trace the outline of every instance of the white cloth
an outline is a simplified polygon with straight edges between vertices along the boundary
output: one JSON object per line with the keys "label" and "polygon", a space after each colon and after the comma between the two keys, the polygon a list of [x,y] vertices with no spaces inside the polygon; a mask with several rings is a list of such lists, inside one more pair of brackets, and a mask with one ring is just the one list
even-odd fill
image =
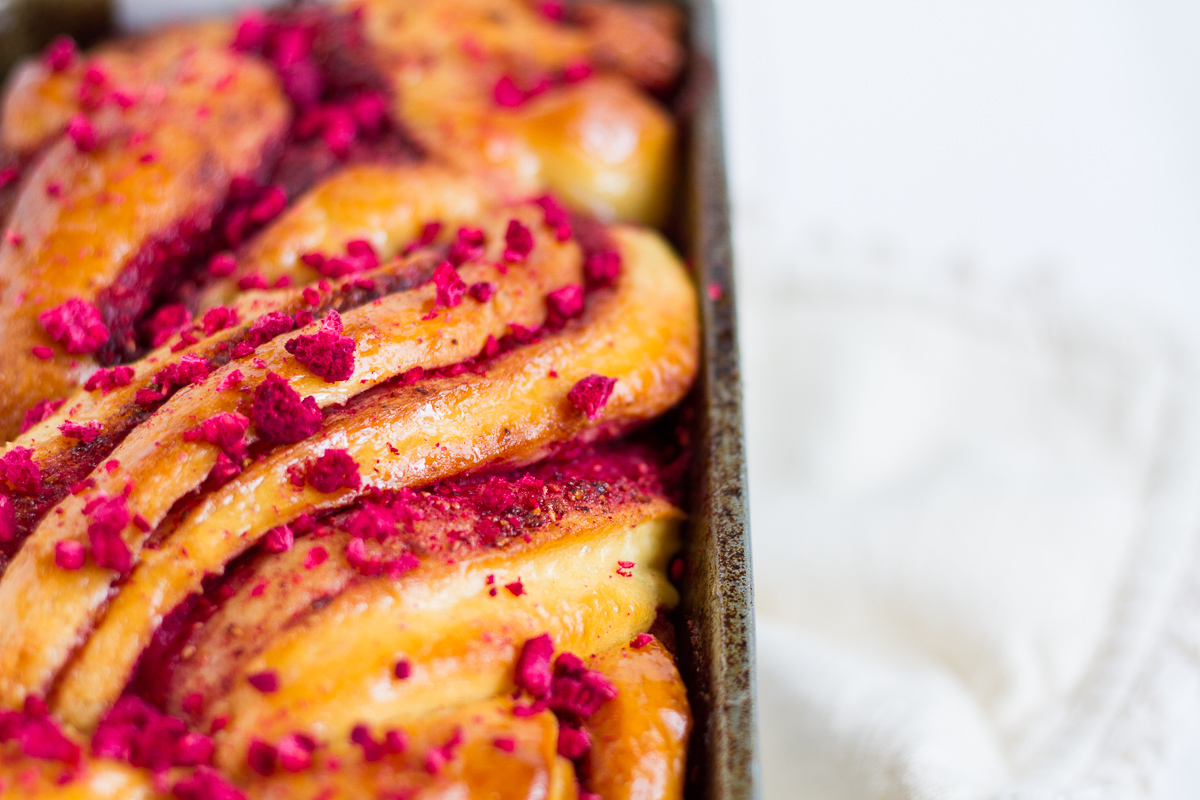
{"label": "white cloth", "polygon": [[760,714],[765,798],[992,798],[1193,797],[1200,793],[1200,189],[1200,57],[1200,9],[1178,5],[1017,0],[1009,3],[730,0],[721,4],[727,120],[735,206],[758,623]]}

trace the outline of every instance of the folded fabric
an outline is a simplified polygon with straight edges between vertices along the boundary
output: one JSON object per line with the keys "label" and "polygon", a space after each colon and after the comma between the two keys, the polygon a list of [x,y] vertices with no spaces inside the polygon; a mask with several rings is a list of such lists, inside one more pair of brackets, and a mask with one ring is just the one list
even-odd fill
{"label": "folded fabric", "polygon": [[[929,798],[1133,796],[1153,790],[1172,737],[1200,717],[1192,642],[1200,641],[1200,565],[1191,559],[1200,526],[1200,393],[1189,357],[1150,337],[1099,329],[1042,308],[1036,313],[873,280],[774,278],[758,275],[746,280],[743,321],[760,670],[761,723],[766,798]],[[1179,709],[1173,698],[1193,698],[1191,709]]]}

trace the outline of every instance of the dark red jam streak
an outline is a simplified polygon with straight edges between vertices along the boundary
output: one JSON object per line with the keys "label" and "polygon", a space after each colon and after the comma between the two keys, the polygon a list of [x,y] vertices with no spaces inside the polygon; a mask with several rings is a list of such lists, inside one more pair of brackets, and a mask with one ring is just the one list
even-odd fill
{"label": "dark red jam streak", "polygon": [[[562,459],[544,461],[525,468],[450,478],[423,488],[384,492],[373,491],[351,507],[316,521],[307,515],[286,527],[297,537],[321,537],[336,529],[370,541],[383,540],[390,551],[422,555],[449,554],[457,556],[486,548],[501,547],[515,538],[522,537],[571,512],[598,512],[658,496],[679,503],[687,462],[686,449],[667,432],[659,430],[640,436],[638,440],[565,448]],[[249,581],[259,560],[273,557],[269,547],[259,545],[232,562],[222,576],[210,575],[204,580],[203,591],[188,598],[166,616],[141,657],[127,691],[162,707],[168,698],[183,651],[206,622]]]}
{"label": "dark red jam streak", "polygon": [[[155,328],[149,323],[153,310],[176,302],[194,310],[198,293],[210,277],[207,267],[214,255],[237,248],[318,181],[351,163],[414,161],[422,156],[418,148],[389,113],[388,86],[367,45],[358,14],[338,13],[319,6],[307,6],[250,17],[239,26],[235,49],[264,58],[277,72],[294,111],[293,123],[284,141],[268,149],[257,172],[234,180],[223,203],[180,222],[154,239],[127,263],[114,283],[99,294],[96,301],[111,337],[96,355],[104,365],[137,359],[152,344]],[[247,38],[247,28],[258,32]]]}

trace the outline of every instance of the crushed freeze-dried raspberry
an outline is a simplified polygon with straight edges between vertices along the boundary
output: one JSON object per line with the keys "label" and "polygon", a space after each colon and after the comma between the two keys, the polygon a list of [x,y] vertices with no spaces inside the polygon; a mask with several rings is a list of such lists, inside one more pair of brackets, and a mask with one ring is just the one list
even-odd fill
{"label": "crushed freeze-dried raspberry", "polygon": [[616,379],[594,374],[579,380],[572,388],[568,394],[568,398],[573,405],[590,419],[595,419],[609,400],[616,383]]}
{"label": "crushed freeze-dried raspberry", "polygon": [[210,767],[202,766],[190,775],[176,783],[172,788],[172,794],[179,800],[246,800],[245,795],[226,780],[222,774]]}
{"label": "crushed freeze-dried raspberry", "polygon": [[714,301],[717,301],[721,299],[723,295],[723,290],[719,283],[711,282],[707,288],[707,293],[710,299]]}
{"label": "crushed freeze-dried raspberry", "polygon": [[425,224],[418,238],[405,247],[402,255],[408,255],[418,248],[427,246],[433,243],[437,238],[443,226],[440,221],[433,221]]}
{"label": "crushed freeze-dried raspberry", "polygon": [[314,434],[321,426],[322,416],[315,399],[311,396],[303,398],[279,375],[270,371],[266,378],[255,390],[251,416],[260,437],[266,442],[276,444],[286,444],[298,442]]}
{"label": "crushed freeze-dried raspberry", "polygon": [[247,456],[247,448],[245,434],[250,422],[248,418],[238,412],[220,412],[184,434],[184,440],[191,441],[201,439],[218,447],[234,460],[241,460]]}
{"label": "crushed freeze-dried raspberry", "polygon": [[217,384],[216,391],[221,392],[240,384],[244,377],[242,371],[234,369],[229,373]]}
{"label": "crushed freeze-dried raspberry", "polygon": [[238,288],[243,291],[270,288],[268,283],[265,277],[258,272],[249,273],[238,279]]}
{"label": "crushed freeze-dried raspberry", "polygon": [[326,561],[328,557],[328,552],[323,546],[317,546],[309,550],[305,558],[303,566],[306,570],[310,570],[318,566]]}
{"label": "crushed freeze-dried raspberry", "polygon": [[496,737],[493,741],[493,746],[504,752],[511,753],[515,751],[516,745],[516,740],[512,737]]}
{"label": "crushed freeze-dried raspberry", "polygon": [[572,284],[560,288],[548,294],[546,298],[546,303],[550,313],[549,323],[555,327],[559,327],[568,320],[578,316],[584,308],[584,295],[583,286]]}
{"label": "crushed freeze-dried raspberry", "polygon": [[265,777],[272,775],[275,770],[277,759],[277,752],[276,748],[260,740],[256,739],[251,742],[247,755],[247,764],[254,772]]}
{"label": "crushed freeze-dried raspberry", "polygon": [[39,488],[41,483],[41,475],[39,465],[33,458],[33,449],[24,447],[16,446],[0,457],[0,480],[10,492],[17,494],[35,494]]}
{"label": "crushed freeze-dried raspberry", "polygon": [[461,728],[457,728],[445,744],[440,747],[430,748],[425,754],[423,761],[423,766],[426,772],[431,775],[438,775],[453,758],[455,750],[463,742],[463,733]]}
{"label": "crushed freeze-dried raspberry", "polygon": [[554,649],[551,637],[548,633],[526,640],[523,645],[521,652],[516,663],[514,681],[517,686],[537,698],[543,697],[549,689],[551,684],[550,664]]}
{"label": "crushed freeze-dried raspberry", "polygon": [[557,747],[558,754],[570,760],[580,759],[591,747],[591,740],[586,731],[565,726],[560,726]]}
{"label": "crushed freeze-dried raspberry", "polygon": [[65,540],[55,543],[55,562],[58,567],[68,570],[76,570],[83,566],[86,554],[83,544],[77,541]]}
{"label": "crushed freeze-dried raspberry", "polygon": [[43,54],[43,62],[54,72],[64,72],[75,64],[79,54],[78,48],[74,39],[66,35],[60,35],[53,39],[46,48]]}
{"label": "crushed freeze-dried raspberry", "polygon": [[373,763],[380,760],[385,753],[385,747],[383,742],[377,741],[373,738],[367,726],[360,724],[353,727],[350,736],[351,742],[362,748],[365,761]]}
{"label": "crushed freeze-dried raspberry", "polygon": [[130,521],[124,494],[111,497],[102,495],[90,501],[83,509],[83,513],[91,518],[87,529],[93,558],[98,566],[124,573],[128,571],[131,565],[131,554],[121,534]]}
{"label": "crushed freeze-dried raspberry", "polygon": [[291,550],[294,544],[294,533],[288,525],[281,525],[268,530],[263,539],[263,547],[267,552],[277,554],[286,552]]}
{"label": "crushed freeze-dried raspberry", "polygon": [[218,455],[216,462],[210,471],[208,479],[214,487],[223,485],[238,475],[242,469],[240,463],[232,458],[227,454],[223,452]]}
{"label": "crushed freeze-dried raspberry", "polygon": [[334,310],[330,310],[317,334],[303,334],[286,342],[285,349],[292,354],[313,373],[327,382],[335,382],[349,379],[353,373],[355,357],[355,342],[353,338],[340,336],[343,328],[340,315]]}
{"label": "crushed freeze-dried raspberry", "polygon": [[394,755],[398,755],[404,753],[408,747],[408,738],[406,733],[401,730],[389,730],[385,732],[384,741],[384,748],[387,753]]}
{"label": "crushed freeze-dried raspberry", "polygon": [[202,327],[206,336],[211,336],[238,323],[238,312],[234,307],[216,306],[207,310],[202,320]]}
{"label": "crushed freeze-dried raspberry", "polygon": [[384,506],[369,502],[364,502],[361,508],[351,513],[344,522],[344,529],[354,537],[362,539],[375,539],[382,540],[395,532],[397,517],[391,510]]}
{"label": "crushed freeze-dried raspberry", "polygon": [[68,122],[66,126],[66,134],[73,142],[78,152],[83,153],[88,153],[96,147],[97,139],[95,128],[89,119],[82,114],[75,114]]}
{"label": "crushed freeze-dried raspberry", "polygon": [[39,314],[38,319],[42,326],[53,339],[63,345],[69,354],[82,354],[94,352],[108,340],[109,332],[95,306],[77,297],[72,297],[60,305]]}
{"label": "crushed freeze-dried raspberry", "polygon": [[602,673],[594,670],[586,670],[580,675],[561,675],[554,678],[547,701],[550,708],[558,714],[565,714],[575,718],[584,719],[595,713],[603,703],[616,697],[617,690]]}
{"label": "crushed freeze-dried raspberry", "polygon": [[409,678],[411,674],[411,663],[406,659],[399,659],[394,666],[393,671],[396,678],[402,680]]}
{"label": "crushed freeze-dried raspberry", "polygon": [[524,586],[521,580],[519,579],[515,581],[505,584],[504,588],[516,597],[522,596],[525,592]]}
{"label": "crushed freeze-dried raspberry", "polygon": [[506,108],[516,108],[523,104],[526,99],[525,93],[519,88],[511,76],[505,75],[498,80],[493,89],[493,96],[497,105]]}
{"label": "crushed freeze-dried raspberry", "polygon": [[575,654],[568,652],[563,652],[555,658],[553,672],[555,677],[581,677],[586,671],[586,666],[581,658]]}
{"label": "crushed freeze-dried raspberry", "polygon": [[168,365],[154,375],[154,382],[159,385],[164,396],[170,394],[179,389],[201,381],[209,375],[213,367],[204,357],[194,354],[184,354],[177,363]]}
{"label": "crushed freeze-dried raspberry", "polygon": [[24,433],[37,424],[52,416],[66,401],[64,397],[56,399],[45,399],[38,402],[25,413],[20,432]]}
{"label": "crushed freeze-dried raspberry", "polygon": [[456,238],[450,249],[447,257],[451,264],[456,267],[473,260],[480,258],[484,254],[485,234],[481,229],[465,227],[460,227],[456,234]]}
{"label": "crushed freeze-dried raspberry", "polygon": [[40,360],[48,360],[53,357],[54,354],[51,348],[43,346],[35,346],[31,348],[31,353]]}
{"label": "crushed freeze-dried raspberry", "polygon": [[358,489],[361,485],[361,478],[358,464],[346,449],[328,449],[309,466],[306,475],[307,482],[318,491],[324,493],[333,493],[343,488],[350,489]]}
{"label": "crushed freeze-dried raspberry", "polygon": [[565,83],[571,84],[583,81],[590,77],[594,74],[594,68],[586,59],[577,59],[566,64],[563,69],[562,76]]}
{"label": "crushed freeze-dried raspberry", "polygon": [[295,328],[295,318],[285,312],[277,311],[272,311],[258,318],[252,323],[243,340],[235,348],[232,354],[234,358],[241,358],[251,354],[256,348],[280,335],[287,333]]}
{"label": "crushed freeze-dried raspberry", "polygon": [[276,746],[279,764],[287,772],[301,772],[310,766],[313,752],[316,748],[316,742],[310,737],[304,734],[294,733],[283,737],[278,741]]}
{"label": "crushed freeze-dried raspberry", "polygon": [[654,641],[654,637],[648,633],[640,633],[631,642],[630,644],[632,648],[637,649],[644,647]]}
{"label": "crushed freeze-dried raspberry", "polygon": [[101,390],[103,395],[115,388],[127,386],[132,382],[135,372],[133,367],[123,365],[110,368],[102,368],[93,373],[85,383],[83,388],[87,391]]}
{"label": "crushed freeze-dried raspberry", "polygon": [[118,700],[102,719],[93,736],[91,744],[92,751],[96,756],[123,761],[158,773],[171,767],[189,767],[207,764],[211,761],[214,749],[212,740],[208,737],[188,730],[183,720],[163,713],[145,701],[133,695],[125,695]]}
{"label": "crushed freeze-dried raspberry", "polygon": [[515,263],[523,262],[532,250],[534,245],[533,235],[529,228],[516,219],[511,219],[508,224],[505,235],[505,242],[506,246],[503,255],[505,261]]}
{"label": "crushed freeze-dried raspberry", "polygon": [[542,208],[545,224],[555,231],[557,241],[565,241],[571,238],[572,230],[570,213],[556,198],[548,194],[535,199],[535,203]]}
{"label": "crushed freeze-dried raspberry", "polygon": [[81,748],[65,736],[48,713],[39,697],[28,697],[23,711],[0,711],[0,743],[15,741],[26,756],[37,759],[57,761],[72,765],[78,764],[81,754]]}
{"label": "crushed freeze-dried raspberry", "polygon": [[452,264],[448,261],[440,263],[434,272],[432,279],[437,288],[436,299],[436,306],[454,307],[460,304],[464,293],[466,289],[466,285]]}
{"label": "crushed freeze-dried raspberry", "polygon": [[278,676],[276,672],[272,671],[264,671],[247,676],[247,680],[254,688],[263,693],[273,693],[277,691],[279,686]]}
{"label": "crushed freeze-dried raspberry", "polygon": [[209,262],[208,267],[209,274],[214,277],[227,277],[233,274],[237,268],[237,263],[235,258],[231,253],[223,252],[213,256]]}
{"label": "crushed freeze-dried raspberry", "polygon": [[191,311],[182,304],[176,303],[166,305],[157,310],[147,323],[147,327],[152,347],[159,347],[168,341],[171,337],[185,328],[191,323],[192,317]]}
{"label": "crushed freeze-dried raspberry", "polygon": [[621,266],[620,253],[610,250],[605,250],[590,255],[585,259],[584,270],[588,286],[594,288],[608,287],[614,284],[620,273]]}
{"label": "crushed freeze-dried raspberry", "polygon": [[63,436],[70,438],[77,439],[86,444],[90,443],[96,439],[102,431],[103,425],[98,421],[92,421],[85,424],[81,424],[70,421],[66,421],[58,427]]}
{"label": "crushed freeze-dried raspberry", "polygon": [[496,288],[494,284],[490,282],[477,282],[470,285],[468,291],[472,298],[481,303],[485,303],[494,295]]}

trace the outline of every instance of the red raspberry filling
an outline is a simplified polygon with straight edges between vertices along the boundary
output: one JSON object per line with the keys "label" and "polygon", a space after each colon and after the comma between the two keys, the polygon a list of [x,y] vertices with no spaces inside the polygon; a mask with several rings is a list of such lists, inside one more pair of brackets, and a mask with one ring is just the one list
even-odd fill
{"label": "red raspberry filling", "polygon": [[16,515],[12,499],[4,494],[0,494],[0,544],[5,544],[14,541],[17,535],[17,526]]}

